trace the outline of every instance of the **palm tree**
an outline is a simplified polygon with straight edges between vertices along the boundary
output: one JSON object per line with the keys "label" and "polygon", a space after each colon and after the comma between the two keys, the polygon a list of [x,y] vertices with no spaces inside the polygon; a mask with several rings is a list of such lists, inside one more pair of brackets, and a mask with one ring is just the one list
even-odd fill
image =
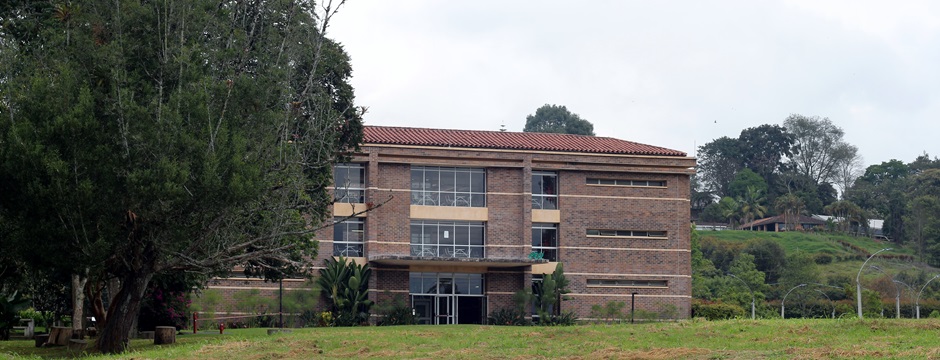
{"label": "palm tree", "polygon": [[[790,193],[779,197],[778,197],[775,203],[775,207],[777,211],[783,213],[785,221],[786,227],[795,230],[797,227],[799,220],[799,216],[802,212],[804,207],[804,203],[802,199]],[[796,220],[793,220],[795,216]],[[794,224],[794,222],[798,223]]]}
{"label": "palm tree", "polygon": [[[763,217],[767,209],[762,203],[765,199],[761,190],[750,186],[748,186],[744,194],[744,196],[737,199],[737,203],[739,204],[739,210],[744,221],[744,223],[749,223],[756,219],[756,218]],[[753,223],[749,229],[753,231]]]}
{"label": "palm tree", "polygon": [[723,197],[718,204],[720,211],[721,216],[729,220],[729,226],[734,230],[735,219],[739,213],[740,206],[737,201],[730,197]]}

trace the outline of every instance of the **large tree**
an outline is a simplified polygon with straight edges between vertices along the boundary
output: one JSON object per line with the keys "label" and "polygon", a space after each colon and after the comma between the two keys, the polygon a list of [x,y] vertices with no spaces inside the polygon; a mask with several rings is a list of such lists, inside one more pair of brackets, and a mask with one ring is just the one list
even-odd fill
{"label": "large tree", "polygon": [[577,114],[571,112],[565,106],[545,104],[537,109],[535,113],[527,116],[523,132],[558,133],[595,136],[593,124],[582,118]]}
{"label": "large tree", "polygon": [[774,175],[779,171],[783,170],[784,164],[783,160],[790,158],[794,155],[793,147],[794,139],[784,126],[764,124],[759,126],[745,129],[740,134],[738,139],[743,165],[758,174],[769,183],[774,181]]}
{"label": "large tree", "polygon": [[843,141],[844,131],[829,119],[816,116],[809,117],[797,114],[793,114],[784,120],[784,127],[793,135],[794,143],[798,152],[792,157],[791,162],[796,172],[811,179],[817,184],[825,182],[832,182],[836,177],[838,170],[843,163],[853,161],[857,155],[857,147]]}
{"label": "large tree", "polygon": [[721,137],[699,147],[697,155],[697,174],[708,191],[719,197],[731,196],[730,185],[735,178],[737,174],[743,167],[743,160],[741,154],[741,147],[738,139],[726,137]]}
{"label": "large tree", "polygon": [[0,7],[0,172],[0,211],[6,228],[16,229],[9,240],[25,253],[42,254],[74,274],[100,281],[115,279],[117,284],[97,346],[102,352],[115,353],[127,350],[128,338],[148,284],[155,274],[183,271],[209,275],[242,264],[262,271],[274,267],[300,267],[317,249],[308,236],[326,217],[332,163],[343,160],[362,137],[361,111],[354,106],[348,57],[338,44],[322,36],[335,9],[330,3],[316,9],[312,2],[173,1],[155,2],[90,0],[77,3],[10,2]]}

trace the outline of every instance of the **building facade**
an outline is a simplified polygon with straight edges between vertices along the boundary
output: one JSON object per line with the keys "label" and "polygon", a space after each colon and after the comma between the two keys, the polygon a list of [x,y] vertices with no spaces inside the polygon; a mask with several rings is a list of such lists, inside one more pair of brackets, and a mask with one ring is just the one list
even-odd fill
{"label": "building facade", "polygon": [[484,323],[488,312],[513,305],[513,295],[562,262],[572,290],[561,306],[563,311],[573,311],[584,319],[590,316],[591,305],[627,300],[635,292],[638,309],[688,317],[691,294],[689,202],[689,176],[695,161],[676,151],[607,138],[568,135],[379,127],[367,127],[364,146],[351,163],[337,165],[334,216],[347,217],[371,204],[381,206],[318,236],[322,256],[341,255],[372,264],[374,274],[370,287],[377,302],[398,293],[408,299],[422,323]]}
{"label": "building facade", "polygon": [[[334,220],[346,219],[331,229],[315,234],[321,248],[316,264],[331,256],[344,256],[373,267],[369,298],[380,303],[398,295],[408,300],[422,324],[483,324],[490,312],[513,306],[513,295],[554,270],[562,262],[571,291],[560,305],[562,311],[574,311],[582,320],[591,318],[591,306],[616,301],[629,304],[634,293],[636,309],[676,318],[689,318],[691,295],[689,181],[696,161],[682,152],[610,138],[575,135],[366,126],[364,145],[349,163],[335,165]],[[225,287],[222,282],[209,287]]]}

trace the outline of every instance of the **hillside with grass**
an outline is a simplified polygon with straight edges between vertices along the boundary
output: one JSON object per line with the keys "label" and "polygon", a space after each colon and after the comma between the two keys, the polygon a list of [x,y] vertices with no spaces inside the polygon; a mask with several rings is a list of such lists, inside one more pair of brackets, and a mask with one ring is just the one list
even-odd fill
{"label": "hillside with grass", "polygon": [[[835,312],[839,315],[852,315],[855,311],[855,280],[860,270],[865,311],[871,311],[873,316],[896,317],[899,301],[901,317],[916,317],[915,303],[920,303],[923,318],[934,310],[940,310],[940,281],[931,281],[940,271],[920,262],[912,246],[902,246],[889,241],[824,232],[766,232],[735,230],[719,231],[696,231],[696,243],[702,255],[699,261],[693,253],[693,296],[699,304],[731,304],[749,310],[752,290],[757,300],[760,314],[766,317],[779,316],[781,302],[792,289],[794,293],[786,300],[800,307],[793,310],[786,310],[789,317],[820,317]],[[892,249],[878,253],[861,269],[862,265],[871,255],[886,247]]]}

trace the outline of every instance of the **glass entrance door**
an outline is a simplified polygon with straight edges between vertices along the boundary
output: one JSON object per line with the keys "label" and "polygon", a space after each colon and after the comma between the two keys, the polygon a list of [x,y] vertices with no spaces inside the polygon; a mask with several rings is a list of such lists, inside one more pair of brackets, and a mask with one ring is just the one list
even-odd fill
{"label": "glass entrance door", "polygon": [[456,324],[455,317],[455,309],[456,303],[454,296],[443,295],[445,296],[437,296],[437,320],[436,324]]}
{"label": "glass entrance door", "polygon": [[484,324],[486,316],[486,298],[483,294],[483,274],[437,273],[410,273],[410,289],[413,311],[419,323],[424,324]]}

